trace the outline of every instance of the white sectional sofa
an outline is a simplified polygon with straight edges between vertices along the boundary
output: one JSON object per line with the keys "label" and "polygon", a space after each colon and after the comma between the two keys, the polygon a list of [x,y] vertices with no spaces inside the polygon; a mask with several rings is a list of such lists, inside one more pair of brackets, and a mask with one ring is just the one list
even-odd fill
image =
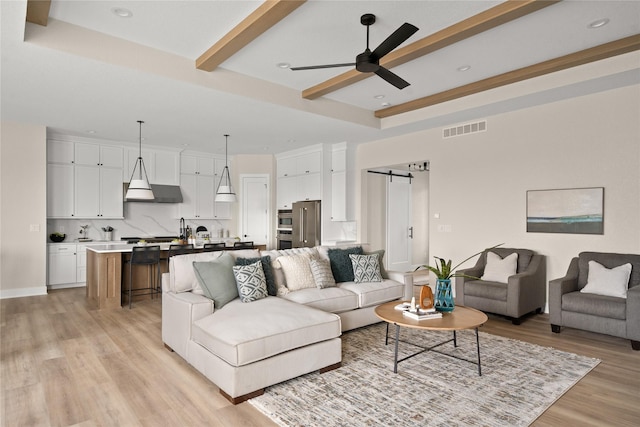
{"label": "white sectional sofa", "polygon": [[[174,351],[218,386],[222,394],[234,404],[262,394],[265,387],[317,370],[322,372],[340,367],[341,361],[341,332],[378,322],[373,309],[381,303],[410,297],[413,291],[410,280],[405,280],[406,273],[382,271],[383,280],[370,282],[356,281],[339,282],[334,286],[320,288],[307,284],[302,288],[291,279],[306,281],[305,277],[293,276],[289,263],[301,256],[330,261],[329,251],[342,248],[320,246],[280,251],[243,250],[224,252],[208,252],[171,257],[169,273],[163,275],[162,337],[166,347]],[[268,256],[265,260],[271,265],[273,278],[277,289],[277,296],[271,295],[247,303],[236,297],[219,308],[199,283],[204,279],[194,269],[193,262],[220,262],[224,253],[231,255],[235,259],[253,259]],[[361,245],[364,252],[369,248]]]}

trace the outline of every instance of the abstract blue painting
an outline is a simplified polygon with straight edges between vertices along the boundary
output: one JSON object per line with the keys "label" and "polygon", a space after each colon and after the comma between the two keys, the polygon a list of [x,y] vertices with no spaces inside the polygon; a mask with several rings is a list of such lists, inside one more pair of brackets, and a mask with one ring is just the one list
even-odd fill
{"label": "abstract blue painting", "polygon": [[543,190],[533,190],[527,191],[527,232],[558,233],[589,234],[604,234],[604,188],[600,187],[590,188]]}

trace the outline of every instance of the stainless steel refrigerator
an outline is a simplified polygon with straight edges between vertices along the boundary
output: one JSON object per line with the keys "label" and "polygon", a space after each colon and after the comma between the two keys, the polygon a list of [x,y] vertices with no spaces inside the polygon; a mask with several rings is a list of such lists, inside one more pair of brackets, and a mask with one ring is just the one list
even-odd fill
{"label": "stainless steel refrigerator", "polygon": [[313,247],[321,244],[321,203],[318,199],[317,201],[308,201],[294,202],[292,206],[293,218],[293,229],[292,248],[305,247]]}

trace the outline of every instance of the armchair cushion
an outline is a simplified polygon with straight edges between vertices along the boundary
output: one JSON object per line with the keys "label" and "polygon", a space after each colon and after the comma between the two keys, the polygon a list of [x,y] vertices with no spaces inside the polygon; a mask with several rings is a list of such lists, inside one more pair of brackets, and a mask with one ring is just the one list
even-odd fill
{"label": "armchair cushion", "polygon": [[627,291],[632,268],[631,262],[610,269],[595,261],[591,260],[587,263],[589,264],[587,284],[582,288],[580,292],[623,298],[627,298]]}
{"label": "armchair cushion", "polygon": [[497,254],[493,252],[487,252],[487,260],[482,278],[483,281],[489,281],[503,283],[507,283],[509,276],[516,274],[517,267],[518,253],[515,252],[503,258],[502,258]]}
{"label": "armchair cushion", "polygon": [[483,280],[468,281],[465,290],[465,295],[468,296],[485,298],[493,300],[506,301],[508,288],[506,282],[487,281]]}

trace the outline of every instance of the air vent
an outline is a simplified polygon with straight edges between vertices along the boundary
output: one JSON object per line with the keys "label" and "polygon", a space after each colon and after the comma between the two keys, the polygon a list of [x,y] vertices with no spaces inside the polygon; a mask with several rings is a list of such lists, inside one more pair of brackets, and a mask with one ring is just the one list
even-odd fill
{"label": "air vent", "polygon": [[475,133],[482,132],[486,131],[487,125],[486,120],[476,122],[463,124],[448,128],[443,129],[443,139],[445,139],[463,135]]}

